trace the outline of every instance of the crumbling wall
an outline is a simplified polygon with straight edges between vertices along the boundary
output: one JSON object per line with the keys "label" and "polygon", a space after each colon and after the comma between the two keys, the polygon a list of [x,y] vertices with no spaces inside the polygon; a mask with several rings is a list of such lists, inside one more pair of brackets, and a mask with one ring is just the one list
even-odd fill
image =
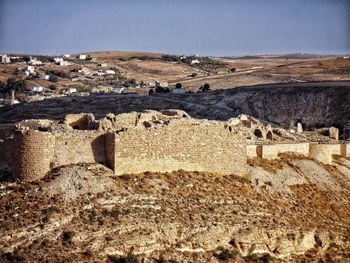
{"label": "crumbling wall", "polygon": [[52,167],[56,167],[64,165],[82,163],[94,163],[92,162],[104,163],[106,162],[105,151],[105,141],[104,134],[96,131],[78,131],[80,132],[69,133],[65,133],[56,135],[56,141],[52,163]]}
{"label": "crumbling wall", "polygon": [[89,130],[93,128],[94,127],[91,127],[94,121],[94,116],[91,114],[83,113],[79,113],[81,114],[67,114],[65,117],[65,122],[74,129],[77,130]]}
{"label": "crumbling wall", "polygon": [[331,164],[333,160],[333,155],[342,155],[341,146],[340,144],[324,144],[310,143],[310,157],[315,159],[323,163],[327,164]]}
{"label": "crumbling wall", "polygon": [[0,140],[0,171],[3,171],[12,172],[13,160],[14,157],[13,152],[14,140],[12,139],[7,139],[3,140]]}
{"label": "crumbling wall", "polygon": [[45,176],[47,172],[49,172],[51,168],[50,166],[54,152],[55,144],[55,136],[50,133],[31,130],[29,131],[16,131],[14,135],[14,146],[13,144],[14,154],[13,173],[15,177],[21,180],[26,181],[30,181],[39,179]]}
{"label": "crumbling wall", "polygon": [[301,154],[305,156],[309,156],[309,143],[296,143],[294,144],[280,144],[258,145],[247,145],[247,154],[248,158],[253,158],[258,157],[266,159],[276,159],[278,158],[278,154],[283,153],[289,152],[294,153]]}
{"label": "crumbling wall", "polygon": [[223,123],[215,123],[211,122],[205,123],[178,120],[172,122],[168,125],[164,125],[154,128],[147,128],[140,126],[131,128],[126,131],[115,134],[115,159],[114,166],[116,175],[120,175],[126,173],[137,173],[146,171],[161,172],[168,172],[181,169],[189,171],[199,171],[216,172],[224,174],[236,174],[242,176],[246,174],[246,162],[247,158],[245,137],[238,133],[234,133],[230,127],[225,127]]}
{"label": "crumbling wall", "polygon": [[289,152],[294,153],[301,154],[305,156],[309,156],[309,143],[297,143],[293,144],[279,144],[263,145],[262,148],[262,152],[260,157],[264,158],[265,159],[274,159],[278,158],[278,154],[283,153]]}

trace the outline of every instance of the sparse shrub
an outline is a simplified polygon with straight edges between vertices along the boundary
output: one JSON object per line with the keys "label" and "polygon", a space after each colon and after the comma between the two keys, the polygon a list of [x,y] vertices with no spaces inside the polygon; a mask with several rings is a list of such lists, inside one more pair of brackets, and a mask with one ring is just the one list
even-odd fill
{"label": "sparse shrub", "polygon": [[218,247],[214,253],[214,257],[215,257],[219,260],[224,260],[233,259],[237,257],[238,255],[238,251],[235,249],[232,250],[226,249],[222,247]]}
{"label": "sparse shrub", "polygon": [[168,263],[169,262],[165,257],[163,254],[161,254],[158,259],[155,260],[156,263]]}
{"label": "sparse shrub", "polygon": [[0,93],[5,94],[10,93],[12,89],[13,90],[17,93],[21,93],[25,92],[26,88],[26,82],[23,80],[18,80],[14,78],[9,78],[6,84],[2,83],[0,89]]}
{"label": "sparse shrub", "polygon": [[61,236],[62,237],[62,241],[64,242],[71,243],[75,234],[73,231],[64,231]]}
{"label": "sparse shrub", "polygon": [[93,252],[89,249],[85,251],[84,250],[83,255],[86,257],[93,257]]}
{"label": "sparse shrub", "polygon": [[71,77],[68,75],[70,74],[64,71],[53,69],[49,69],[51,70],[46,70],[45,73],[49,75],[50,75],[50,81],[51,79],[51,75],[52,75],[63,78],[67,78]]}
{"label": "sparse shrub", "polygon": [[25,259],[24,255],[21,253],[17,251],[16,251],[12,253],[11,252],[5,253],[0,256],[0,260],[3,261],[1,260],[12,262],[17,262],[24,261]]}
{"label": "sparse shrub", "polygon": [[272,182],[270,181],[266,181],[268,182],[264,182],[265,185],[272,186]]}
{"label": "sparse shrub", "polygon": [[211,86],[207,83],[205,84],[203,85],[205,86],[201,86],[200,89],[201,92],[206,92],[211,90],[210,87]]}
{"label": "sparse shrub", "polygon": [[102,215],[105,216],[114,217],[112,218],[117,218],[119,216],[120,212],[115,208],[113,208],[113,209],[109,211],[110,210],[105,209],[102,211]]}
{"label": "sparse shrub", "polygon": [[198,74],[197,73],[193,73],[192,72],[191,77],[193,77],[193,78],[198,76]]}
{"label": "sparse shrub", "polygon": [[113,263],[139,263],[138,257],[133,254],[133,249],[132,247],[126,256],[108,255],[108,260]]}
{"label": "sparse shrub", "polygon": [[48,88],[51,90],[56,90],[57,88],[57,86],[53,84],[51,84],[51,86],[50,84]]}
{"label": "sparse shrub", "polygon": [[271,257],[270,254],[266,254],[260,255],[255,254],[247,256],[243,259],[248,260],[248,262],[257,262],[268,263],[271,261]]}

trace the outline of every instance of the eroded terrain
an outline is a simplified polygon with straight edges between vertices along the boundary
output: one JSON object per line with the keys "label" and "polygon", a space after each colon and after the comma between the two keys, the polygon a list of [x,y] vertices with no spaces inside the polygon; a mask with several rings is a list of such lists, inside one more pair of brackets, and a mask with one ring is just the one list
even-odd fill
{"label": "eroded terrain", "polygon": [[0,238],[1,261],[46,262],[82,261],[87,262],[126,262],[121,260],[138,260],[144,262],[208,262],[345,262],[350,259],[350,206],[349,202],[350,176],[350,160],[338,156],[333,165],[324,165],[311,159],[283,154],[280,159],[271,161],[255,159],[249,161],[250,173],[246,178],[194,172],[148,173],[115,177],[111,171],[101,165],[89,164],[62,167],[54,170],[43,180],[30,183],[2,183],[0,207],[2,234]]}

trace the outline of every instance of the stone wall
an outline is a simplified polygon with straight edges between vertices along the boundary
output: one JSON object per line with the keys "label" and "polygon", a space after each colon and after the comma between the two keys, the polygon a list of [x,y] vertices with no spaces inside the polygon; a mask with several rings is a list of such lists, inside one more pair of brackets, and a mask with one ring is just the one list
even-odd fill
{"label": "stone wall", "polygon": [[350,157],[350,143],[345,143],[347,144],[341,144],[341,156],[348,158]]}
{"label": "stone wall", "polygon": [[37,131],[33,131],[16,131],[14,135],[14,141],[13,150],[14,154],[13,171],[14,177],[23,180],[27,181],[36,180],[41,178],[46,175],[46,173],[50,171],[51,167],[50,166],[54,154],[55,142],[55,137],[50,133]]}
{"label": "stone wall", "polygon": [[116,175],[127,173],[138,173],[146,171],[161,172],[169,172],[181,169],[189,171],[200,171],[215,172],[225,174],[234,174],[242,176],[246,174],[246,140],[244,136],[233,132],[229,126],[225,128],[223,123],[212,122],[202,123],[194,121],[184,120],[174,120],[168,125],[163,125],[153,128],[146,128],[142,126],[138,126],[131,128],[124,132],[115,133],[115,159],[114,166]]}
{"label": "stone wall", "polygon": [[279,155],[277,154],[290,152],[293,153],[301,154],[305,156],[309,156],[309,143],[297,143],[293,144],[281,144],[259,145],[247,145],[247,154],[248,158],[253,158],[258,157],[266,159],[277,159]]}
{"label": "stone wall", "polygon": [[248,158],[252,158],[261,157],[261,154],[259,154],[259,146],[261,145],[247,145],[247,156]]}
{"label": "stone wall", "polygon": [[78,114],[67,114],[65,117],[65,122],[74,129],[79,130],[86,130],[91,129],[90,125],[94,120],[94,116],[91,114],[84,113],[80,113]]}
{"label": "stone wall", "polygon": [[290,152],[304,155],[305,156],[309,156],[309,143],[297,143],[293,144],[281,144],[263,145],[262,148],[262,152],[260,156],[259,157],[266,159],[274,159],[278,158],[278,154]]}
{"label": "stone wall", "polygon": [[327,164],[331,164],[333,160],[333,155],[342,155],[341,146],[341,144],[322,144],[310,143],[310,157],[323,163]]}
{"label": "stone wall", "polygon": [[53,158],[51,167],[56,167],[64,165],[82,163],[106,163],[105,150],[105,138],[103,133],[95,131],[77,131],[79,132],[59,134],[56,136],[56,140]]}

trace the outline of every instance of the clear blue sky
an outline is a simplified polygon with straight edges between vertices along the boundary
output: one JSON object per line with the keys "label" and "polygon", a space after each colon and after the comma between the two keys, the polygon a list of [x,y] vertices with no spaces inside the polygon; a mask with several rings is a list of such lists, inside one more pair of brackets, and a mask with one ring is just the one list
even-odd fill
{"label": "clear blue sky", "polygon": [[339,54],[350,53],[350,0],[154,0],[0,0],[0,53],[23,53],[46,54],[75,53],[83,51],[117,50],[130,51],[148,51],[179,54],[221,55],[231,55],[302,52],[306,53]]}

